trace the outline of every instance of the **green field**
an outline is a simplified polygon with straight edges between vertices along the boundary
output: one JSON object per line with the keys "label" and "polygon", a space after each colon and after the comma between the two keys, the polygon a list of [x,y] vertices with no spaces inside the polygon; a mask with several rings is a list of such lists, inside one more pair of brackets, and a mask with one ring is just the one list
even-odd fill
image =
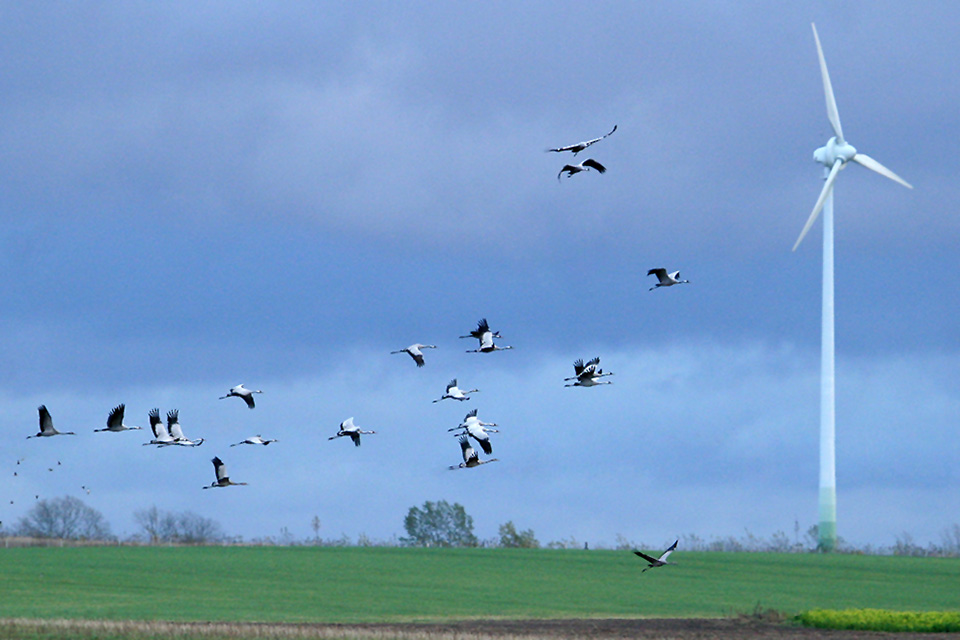
{"label": "green field", "polygon": [[88,548],[0,548],[0,618],[67,618],[129,620],[309,622],[393,622],[483,618],[677,617],[714,617],[753,611],[758,605],[792,615],[808,609],[884,608],[898,610],[960,610],[960,559],[838,555],[675,552],[676,565],[641,573],[643,564],[628,551],[281,547],[96,547]]}

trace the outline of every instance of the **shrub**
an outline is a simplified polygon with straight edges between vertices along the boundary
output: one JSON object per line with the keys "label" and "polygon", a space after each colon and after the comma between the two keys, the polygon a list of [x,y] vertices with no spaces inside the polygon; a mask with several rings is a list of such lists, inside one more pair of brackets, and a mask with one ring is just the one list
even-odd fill
{"label": "shrub", "polygon": [[798,619],[803,625],[820,628],[896,632],[960,632],[960,612],[917,612],[868,609],[826,610],[818,609],[799,614]]}

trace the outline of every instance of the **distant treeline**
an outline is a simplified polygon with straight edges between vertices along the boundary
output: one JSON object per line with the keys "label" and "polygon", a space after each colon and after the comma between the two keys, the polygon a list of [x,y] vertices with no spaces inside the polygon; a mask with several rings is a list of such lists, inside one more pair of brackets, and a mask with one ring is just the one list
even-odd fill
{"label": "distant treeline", "polygon": [[[473,521],[461,504],[437,501],[410,508],[403,523],[407,536],[381,540],[360,534],[355,540],[344,534],[334,539],[320,536],[322,525],[319,516],[314,516],[310,524],[315,535],[300,539],[283,526],[278,535],[247,539],[226,534],[216,521],[188,511],[172,512],[151,507],[133,513],[141,531],[123,538],[113,535],[103,515],[76,498],[70,496],[40,501],[11,528],[0,522],[0,547],[129,545],[194,546],[202,545],[247,546],[397,547],[403,546],[446,547],[646,550],[658,551],[672,542],[666,539],[653,544],[633,541],[617,533],[614,543],[580,541],[573,537],[541,543],[532,529],[518,530],[512,521],[500,524],[497,537],[482,539],[475,536]],[[815,525],[802,532],[799,523],[795,523],[792,537],[779,530],[769,537],[760,537],[747,530],[740,536],[704,538],[696,534],[680,535],[679,551],[720,552],[817,553],[818,531]],[[942,530],[940,543],[916,544],[909,532],[898,535],[891,546],[853,545],[840,538],[834,553],[934,557],[960,557],[960,523]]]}

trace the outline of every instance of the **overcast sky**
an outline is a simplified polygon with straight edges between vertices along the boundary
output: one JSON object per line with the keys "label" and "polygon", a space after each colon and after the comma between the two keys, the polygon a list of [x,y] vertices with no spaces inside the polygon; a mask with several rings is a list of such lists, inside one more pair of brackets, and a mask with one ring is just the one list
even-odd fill
{"label": "overcast sky", "polygon": [[[323,537],[400,535],[408,507],[439,499],[463,504],[484,539],[509,519],[540,537],[613,544],[617,537],[657,544],[691,532],[706,539],[804,529],[817,522],[821,228],[819,222],[795,254],[790,251],[823,185],[811,153],[831,136],[810,22],[816,22],[848,141],[912,182],[912,192],[856,165],[840,174],[836,191],[836,282],[838,535],[856,544],[888,545],[906,531],[918,542],[936,541],[960,514],[958,280],[959,5],[952,2],[261,3],[227,2],[0,3],[0,422],[7,479],[0,485],[0,521],[13,523],[40,497],[76,495],[103,513],[120,536],[137,532],[132,513],[150,506],[214,517],[230,535],[312,537],[311,518],[320,517]],[[146,426],[148,410],[178,408],[186,435],[207,439],[199,449],[144,447],[146,432],[92,433],[122,401],[130,424]],[[450,429],[472,408],[502,431],[492,436],[497,464],[450,472],[462,458]],[[576,157],[594,157],[609,169],[556,180],[571,156],[543,150],[606,134],[616,124],[616,133]],[[575,359],[600,356],[614,384],[590,389],[562,387]],[[469,355],[465,335],[484,316],[513,351]],[[40,403],[75,437],[32,439]],[[209,492],[214,454],[247,486]],[[373,434],[359,447],[329,438],[349,416]],[[468,402],[433,402],[453,377],[482,391]],[[678,270],[691,284],[651,292],[651,266]],[[240,382],[263,391],[253,411],[223,393]],[[435,344],[421,370],[396,350],[416,342]],[[280,440],[269,447],[228,447],[254,433]]]}

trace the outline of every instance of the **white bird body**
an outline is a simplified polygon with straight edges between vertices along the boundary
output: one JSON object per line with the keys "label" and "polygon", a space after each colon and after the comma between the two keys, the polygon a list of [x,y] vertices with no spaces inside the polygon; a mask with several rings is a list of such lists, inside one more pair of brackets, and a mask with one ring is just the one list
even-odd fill
{"label": "white bird body", "polygon": [[250,445],[261,445],[265,446],[277,441],[276,439],[272,439],[264,440],[259,434],[253,437],[249,437],[238,443],[231,444],[230,446],[232,447],[245,444]]}
{"label": "white bird body", "polygon": [[469,394],[479,392],[479,389],[473,389],[466,391],[459,389],[456,378],[448,382],[444,395],[440,398],[433,401],[434,404],[445,399],[452,399],[461,401],[465,401],[469,399]]}
{"label": "white bird body", "polygon": [[204,489],[225,487],[230,486],[246,485],[249,483],[243,482],[234,482],[230,480],[225,465],[219,457],[215,457],[211,460],[215,468],[216,480],[211,485],[202,487]]}
{"label": "white bird body", "polygon": [[587,171],[591,169],[595,170],[601,174],[605,173],[606,169],[602,164],[592,158],[588,158],[580,163],[574,165],[568,164],[564,166],[558,174],[558,182],[565,171],[568,178],[577,173]]}
{"label": "white bird body", "polygon": [[202,445],[204,441],[203,437],[195,441],[186,438],[178,421],[178,409],[173,409],[167,413],[167,430],[169,434],[173,439],[173,444],[181,446],[189,446],[193,447]]}
{"label": "white bird body", "polygon": [[54,427],[52,418],[45,405],[40,405],[38,408],[40,432],[33,436],[27,436],[27,439],[38,437],[50,437],[58,435],[77,435],[73,432],[59,432]]}
{"label": "white bird body", "polygon": [[612,130],[603,136],[571,145],[555,148],[547,149],[546,152],[559,152],[572,151],[574,156],[581,151],[613,134],[617,129],[617,125],[615,125]]}
{"label": "white bird body", "polygon": [[252,394],[257,394],[264,393],[260,390],[253,390],[245,388],[243,384],[239,384],[229,390],[225,396],[220,397],[220,399],[225,399],[231,397],[239,397],[243,399],[247,405],[249,409],[254,409],[256,405]]}
{"label": "white bird body", "polygon": [[658,279],[658,283],[651,287],[650,291],[660,287],[666,287],[678,284],[689,283],[689,280],[681,280],[679,270],[668,274],[665,268],[655,268],[648,270],[647,275],[655,275]]}
{"label": "white bird body", "polygon": [[487,423],[480,420],[477,416],[478,412],[475,408],[467,414],[461,424],[447,431],[463,430],[460,435],[468,435],[476,440],[486,454],[492,454],[492,445],[488,434],[491,432],[499,433],[498,429],[491,429],[487,428],[499,426],[495,423]]}
{"label": "white bird body", "polygon": [[459,441],[461,448],[464,461],[458,465],[450,466],[448,470],[454,470],[464,468],[470,468],[492,462],[499,461],[496,459],[480,460],[476,450],[470,444],[467,435],[459,435]]}
{"label": "white bird body", "polygon": [[494,343],[494,338],[501,338],[499,331],[495,332],[491,331],[486,318],[482,318],[478,323],[478,327],[467,336],[459,336],[461,338],[473,337],[479,339],[479,345],[478,349],[472,350],[468,350],[467,353],[487,353],[499,350],[505,350],[512,349],[512,346],[499,346]]}
{"label": "white bird body", "polygon": [[434,345],[428,345],[419,343],[415,343],[403,349],[396,351],[392,351],[391,354],[408,353],[416,363],[418,367],[423,367],[425,363],[422,349],[432,349],[437,347]]}
{"label": "white bird body", "polygon": [[151,429],[154,435],[154,438],[143,446],[151,445],[166,446],[175,444],[175,439],[169,433],[160,416],[158,408],[154,408],[148,413],[149,417]]}
{"label": "white bird body", "polygon": [[457,428],[463,428],[464,430],[461,435],[465,434],[474,439],[486,454],[491,454],[493,450],[489,434],[490,432],[499,433],[498,429],[490,429],[478,423],[470,423]]}
{"label": "white bird body", "polygon": [[371,431],[362,430],[354,424],[353,417],[351,417],[339,424],[339,429],[336,435],[328,438],[328,440],[333,440],[342,437],[350,437],[356,447],[361,446],[360,434],[375,434],[377,431],[369,430]]}
{"label": "white bird body", "polygon": [[641,571],[643,572],[651,568],[663,566],[667,564],[675,564],[667,561],[667,559],[676,548],[678,543],[678,539],[665,551],[657,559],[638,550],[634,550],[633,553],[647,561],[649,565]]}
{"label": "white bird body", "polygon": [[105,432],[103,431],[119,432],[127,430],[140,430],[143,428],[139,426],[128,426],[123,423],[125,408],[125,404],[120,404],[110,412],[106,423],[107,427],[103,429],[95,429],[94,432]]}

